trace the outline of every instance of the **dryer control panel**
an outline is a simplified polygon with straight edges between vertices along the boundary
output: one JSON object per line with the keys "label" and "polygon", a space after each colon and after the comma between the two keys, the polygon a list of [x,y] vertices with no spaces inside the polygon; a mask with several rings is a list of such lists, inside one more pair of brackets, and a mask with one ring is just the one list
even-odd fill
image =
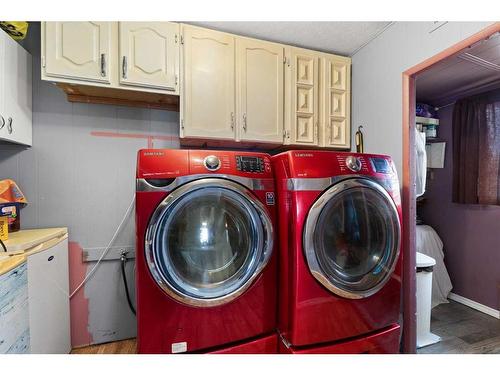
{"label": "dryer control panel", "polygon": [[159,179],[164,179],[197,174],[212,174],[232,175],[252,178],[267,179],[273,179],[270,156],[264,153],[256,152],[215,150],[152,149],[143,149],[138,152],[137,171],[136,178]]}
{"label": "dryer control panel", "polygon": [[254,156],[246,156],[236,155],[236,162],[237,170],[244,172],[250,172],[263,173],[265,169],[264,164],[264,160],[262,157]]}

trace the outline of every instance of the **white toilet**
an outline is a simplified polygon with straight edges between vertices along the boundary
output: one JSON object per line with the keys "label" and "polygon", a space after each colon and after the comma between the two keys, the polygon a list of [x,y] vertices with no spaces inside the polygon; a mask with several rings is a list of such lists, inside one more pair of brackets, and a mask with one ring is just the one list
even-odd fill
{"label": "white toilet", "polygon": [[416,252],[416,297],[417,348],[419,348],[439,342],[442,338],[430,332],[432,293],[432,278],[433,268],[436,263],[435,259],[419,252]]}

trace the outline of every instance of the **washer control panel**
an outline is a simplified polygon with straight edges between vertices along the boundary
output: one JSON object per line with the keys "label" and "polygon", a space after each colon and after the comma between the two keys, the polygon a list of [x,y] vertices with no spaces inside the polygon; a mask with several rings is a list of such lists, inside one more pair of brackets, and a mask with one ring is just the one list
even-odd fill
{"label": "washer control panel", "polygon": [[206,168],[210,171],[214,171],[218,170],[221,166],[221,162],[219,158],[217,156],[213,155],[208,155],[210,156],[205,157],[203,163]]}
{"label": "washer control panel", "polygon": [[390,164],[388,160],[384,158],[377,158],[373,157],[369,159],[371,163],[374,171],[378,173],[380,173],[389,174],[393,172]]}
{"label": "washer control panel", "polygon": [[242,156],[238,155],[236,158],[237,171],[247,172],[262,173],[265,171],[264,159],[260,157],[248,156]]}

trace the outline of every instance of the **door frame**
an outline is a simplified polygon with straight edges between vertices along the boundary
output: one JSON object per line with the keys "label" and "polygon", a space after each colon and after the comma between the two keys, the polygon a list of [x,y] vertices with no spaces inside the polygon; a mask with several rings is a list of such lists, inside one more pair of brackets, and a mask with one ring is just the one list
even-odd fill
{"label": "door frame", "polygon": [[416,225],[416,198],[414,189],[415,171],[415,157],[413,152],[415,141],[413,126],[415,119],[416,96],[415,81],[416,76],[436,64],[473,44],[486,38],[500,31],[500,22],[496,22],[475,34],[453,45],[403,72],[402,76],[403,96],[403,116],[402,120],[403,132],[403,174],[402,193],[403,229],[402,246],[405,251],[403,258],[403,352],[411,354],[416,353]]}

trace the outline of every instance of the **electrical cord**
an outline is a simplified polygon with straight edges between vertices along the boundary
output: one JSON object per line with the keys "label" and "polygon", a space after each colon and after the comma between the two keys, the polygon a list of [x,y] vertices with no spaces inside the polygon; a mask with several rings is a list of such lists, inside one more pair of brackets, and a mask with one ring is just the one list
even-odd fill
{"label": "electrical cord", "polygon": [[[135,194],[121,221],[113,235],[107,246],[98,260],[94,266],[91,270],[77,287],[69,295],[70,299],[77,293],[90,278],[94,273],[101,262],[105,257],[109,251],[112,244],[115,240],[131,210],[135,201]],[[136,315],[136,311],[132,304],[128,288],[128,285],[125,272],[125,264],[127,260],[126,256],[126,252],[123,252],[120,257],[121,263],[121,269],[127,298],[128,304],[130,308],[134,315]],[[7,249],[3,241],[0,238],[0,245],[3,249],[7,253]]]}
{"label": "electrical cord", "polygon": [[127,280],[125,270],[125,266],[127,261],[126,252],[122,252],[120,259],[121,263],[121,268],[122,276],[128,304],[130,309],[134,315],[136,315],[136,311],[132,303],[131,298],[129,292]]}
{"label": "electrical cord", "polygon": [[6,251],[7,253],[7,249],[3,241],[0,239],[0,244],[2,247],[5,253]]}
{"label": "electrical cord", "polygon": [[132,208],[135,201],[135,194],[120,223],[108,244],[101,256],[97,261],[97,262],[91,270],[82,281],[74,290],[69,296],[70,299],[77,293],[94,273],[101,262],[109,251],[113,242],[115,241],[116,237],[121,229]]}

